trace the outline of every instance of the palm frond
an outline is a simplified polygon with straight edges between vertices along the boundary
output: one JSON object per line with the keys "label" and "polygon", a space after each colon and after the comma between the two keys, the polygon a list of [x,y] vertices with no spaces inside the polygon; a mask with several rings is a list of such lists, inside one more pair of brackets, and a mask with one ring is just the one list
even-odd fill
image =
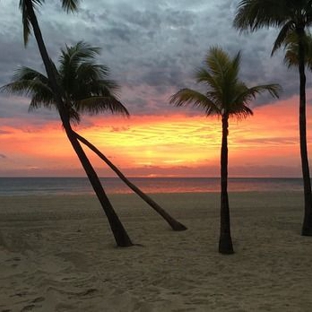
{"label": "palm frond", "polygon": [[72,100],[79,100],[93,96],[112,97],[117,97],[118,92],[121,87],[114,81],[109,79],[105,79],[108,75],[109,70],[106,66],[94,64],[89,62],[81,64],[76,70],[75,73],[75,79],[73,83],[72,81],[71,88],[67,86],[67,92],[70,92]]}
{"label": "palm frond", "polygon": [[[282,25],[288,12],[289,8],[283,1],[279,0],[242,0],[238,4],[233,24],[234,27],[242,31],[250,29],[248,30],[254,31],[258,29],[263,27],[278,26]],[[292,1],[293,3],[296,1]]]}
{"label": "palm frond", "polygon": [[59,59],[60,64],[59,71],[60,75],[62,78],[62,83],[61,83],[68,92],[74,91],[75,86],[77,86],[77,81],[80,81],[82,83],[88,83],[92,77],[92,79],[101,79],[101,75],[108,74],[108,69],[103,65],[97,65],[94,63],[94,59],[97,54],[99,54],[100,49],[96,47],[93,47],[86,43],[81,41],[75,45],[70,47],[66,46],[66,48],[61,50],[61,55]]}
{"label": "palm frond", "polygon": [[268,92],[271,96],[275,98],[279,98],[279,94],[282,90],[281,86],[278,84],[266,84],[268,85],[264,85],[254,86],[249,88],[245,88],[241,91],[243,92],[238,93],[235,99],[233,100],[234,106],[239,104],[240,103],[245,103],[249,102],[253,100],[259,95],[265,92]]}
{"label": "palm frond", "polygon": [[84,62],[80,64],[79,65],[75,70],[77,80],[82,81],[102,80],[109,76],[109,70],[106,66],[102,65],[95,64],[94,62]]}
{"label": "palm frond", "polygon": [[[35,12],[41,4],[42,5],[45,1],[46,0],[32,0],[28,1],[24,0],[20,0],[19,3],[19,7],[22,12],[23,31],[24,45],[27,46],[28,40],[32,29],[28,5],[32,5],[32,6]],[[77,11],[79,6],[80,0],[61,0],[62,8],[67,11],[67,13],[71,11]]]}
{"label": "palm frond", "polygon": [[222,86],[222,98],[221,102],[222,102],[224,106],[226,106],[230,103],[232,99],[234,94],[236,94],[236,90],[238,83],[239,79],[238,79],[240,64],[241,55],[239,51],[226,65],[225,75],[220,83]]}
{"label": "palm frond", "polygon": [[213,101],[203,94],[197,91],[190,89],[184,88],[179,91],[170,98],[170,104],[172,104],[179,107],[179,106],[190,105],[204,109],[206,115],[221,115],[221,111],[220,109]]}
{"label": "palm frond", "polygon": [[207,83],[209,86],[212,82],[213,85],[215,83],[214,78],[207,70],[206,68],[201,67],[196,70],[195,75],[196,82],[200,83],[201,82]]}
{"label": "palm frond", "polygon": [[294,30],[294,22],[291,20],[290,20],[283,26],[278,35],[274,43],[273,50],[272,48],[271,56],[283,45],[287,45],[287,38],[289,38],[289,37]]}
{"label": "palm frond", "polygon": [[81,113],[85,113],[97,114],[101,112],[104,112],[109,110],[112,114],[120,114],[128,117],[130,115],[128,111],[124,105],[118,100],[115,98],[111,96],[90,96],[92,97],[82,99],[75,102],[74,106],[77,112]]}
{"label": "palm frond", "polygon": [[231,72],[233,76],[234,79],[235,77],[235,80],[238,76],[240,67],[241,57],[241,52],[239,51],[236,55],[231,62]]}
{"label": "palm frond", "polygon": [[64,0],[60,1],[62,2],[62,8],[68,12],[71,11],[77,11],[78,9],[78,5],[79,7],[80,0]]}
{"label": "palm frond", "polygon": [[[26,0],[20,0],[19,5],[20,10],[22,11],[22,15],[23,31],[24,45],[27,46],[28,40],[31,33],[32,27],[30,18],[29,9],[26,3]],[[34,10],[36,10],[41,4],[45,2],[45,0],[30,0],[31,4]]]}
{"label": "palm frond", "polygon": [[48,82],[48,78],[39,72],[30,68],[26,67],[21,67],[15,71],[15,74],[13,75],[12,82],[8,84],[1,87],[0,90],[1,92],[5,92],[11,94],[17,94],[23,96],[33,96],[37,94],[44,93],[50,94],[50,96],[53,96],[53,93],[50,87]]}
{"label": "palm frond", "polygon": [[53,97],[51,97],[51,90],[45,89],[41,89],[43,90],[39,93],[36,93],[36,94],[32,96],[30,104],[28,110],[30,112],[35,110],[41,107],[44,107],[50,109],[55,108],[55,102]]}
{"label": "palm frond", "polygon": [[[286,52],[284,58],[284,62],[288,67],[297,66],[298,66],[299,62],[298,61],[299,47],[298,40],[298,36],[294,30],[293,32],[289,34],[286,40],[285,47],[286,45]],[[303,39],[304,52],[305,56],[305,63],[310,69],[312,66],[312,37],[311,35],[307,30]]]}
{"label": "palm frond", "polygon": [[101,79],[97,81],[98,86],[99,84],[99,89],[101,89],[101,93],[113,96],[117,96],[121,88],[119,84],[116,81],[108,79]]}
{"label": "palm frond", "polygon": [[79,41],[78,43],[71,47],[67,46],[63,49],[61,51],[61,55],[59,59],[60,64],[64,64],[62,65],[65,66],[65,64],[76,64],[82,61],[85,61],[89,59],[93,59],[98,55],[99,55],[101,49],[98,47],[94,47],[83,41]]}
{"label": "palm frond", "polygon": [[15,72],[12,78],[13,81],[24,80],[39,80],[43,82],[44,83],[48,83],[48,79],[46,76],[39,72],[35,70],[28,67],[23,66],[23,67],[18,68]]}
{"label": "palm frond", "polygon": [[222,78],[226,71],[228,66],[226,66],[230,63],[230,59],[228,55],[219,47],[214,47],[210,48],[207,54],[205,61],[205,63],[211,74],[215,77],[220,77]]}
{"label": "palm frond", "polygon": [[246,105],[242,104],[241,105],[237,105],[237,107],[235,107],[235,105],[231,107],[233,109],[228,111],[227,112],[230,117],[234,117],[240,120],[241,119],[248,118],[246,117],[251,116],[253,115],[253,111]]}
{"label": "palm frond", "polygon": [[80,115],[73,107],[69,107],[68,109],[69,115],[69,117],[71,121],[72,122],[77,125],[80,123],[81,119]]}
{"label": "palm frond", "polygon": [[201,83],[201,82],[205,83],[207,88],[206,97],[207,97],[216,104],[218,103],[219,104],[223,93],[223,89],[222,80],[219,76],[211,75],[206,68],[200,68],[196,71],[195,76],[195,78],[197,83]]}

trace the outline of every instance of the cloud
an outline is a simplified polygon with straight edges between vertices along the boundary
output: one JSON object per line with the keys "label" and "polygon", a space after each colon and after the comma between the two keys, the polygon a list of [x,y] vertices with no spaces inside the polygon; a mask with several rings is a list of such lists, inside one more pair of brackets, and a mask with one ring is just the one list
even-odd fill
{"label": "cloud", "polygon": [[2,159],[6,159],[8,157],[6,155],[2,154],[0,154],[0,158]]}
{"label": "cloud", "polygon": [[0,129],[0,135],[4,135],[14,133],[12,131],[4,130]]}
{"label": "cloud", "polygon": [[258,138],[260,137],[254,138],[244,138],[236,139],[235,142],[236,144],[243,145],[254,146],[252,145],[260,146],[258,145],[267,146],[285,146],[290,145],[288,146],[293,146],[298,144],[298,137],[295,136],[291,137],[285,137],[282,136],[278,137],[266,137]]}
{"label": "cloud", "polygon": [[110,132],[122,132],[127,131],[131,128],[129,126],[117,127],[112,126]]}
{"label": "cloud", "polygon": [[[208,48],[214,45],[219,45],[233,55],[242,50],[242,63],[241,78],[249,85],[268,83],[280,83],[284,88],[283,99],[298,93],[298,73],[294,70],[288,70],[282,62],[283,50],[270,59],[270,53],[278,31],[271,29],[264,29],[252,34],[240,34],[231,26],[238,0],[233,1],[229,4],[228,0],[210,1],[199,0],[193,1],[160,1],[154,2],[142,0],[129,1],[106,1],[104,6],[99,0],[94,0],[82,3],[79,12],[69,15],[62,11],[59,3],[46,2],[40,9],[38,18],[49,53],[53,59],[57,60],[60,48],[67,44],[72,44],[80,40],[84,40],[103,49],[98,61],[107,64],[111,69],[112,78],[116,79],[122,86],[121,99],[129,108],[133,114],[160,114],[175,111],[168,103],[168,98],[179,89],[187,86],[194,87],[193,74],[195,69],[201,65]],[[2,16],[0,21],[2,54],[0,62],[2,73],[0,80],[1,85],[7,83],[18,66],[25,65],[44,71],[34,38],[30,38],[28,48],[24,50],[22,38],[21,14],[17,14],[17,7],[12,8],[11,2],[7,0],[2,2]],[[18,115],[28,118],[16,105],[5,105],[0,107],[0,114],[12,117]],[[48,120],[58,118],[40,109],[39,115]],[[268,104],[269,96],[262,96],[254,105]]]}

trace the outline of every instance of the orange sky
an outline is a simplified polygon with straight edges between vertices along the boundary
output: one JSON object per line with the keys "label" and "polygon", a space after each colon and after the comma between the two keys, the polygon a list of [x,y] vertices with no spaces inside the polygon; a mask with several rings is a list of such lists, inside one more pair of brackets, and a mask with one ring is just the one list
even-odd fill
{"label": "orange sky", "polygon": [[[203,116],[189,117],[183,114],[183,109],[177,107],[177,114],[165,117],[155,116],[133,116],[129,119],[118,117],[88,117],[76,128],[78,132],[93,143],[107,156],[129,176],[218,176],[221,132],[221,121],[216,118],[207,118]],[[230,120],[229,149],[229,176],[300,176],[300,167],[298,141],[297,111],[298,99],[294,98],[276,104],[263,106],[254,110],[254,115],[245,120]],[[77,159],[58,122],[48,123],[43,127],[24,125],[22,119],[19,127],[0,126],[1,147],[0,152],[0,176],[85,176]],[[105,164],[90,153],[88,154],[101,176],[115,176],[107,168]],[[308,129],[312,122],[310,117],[308,124]],[[85,126],[90,121],[93,126]]]}

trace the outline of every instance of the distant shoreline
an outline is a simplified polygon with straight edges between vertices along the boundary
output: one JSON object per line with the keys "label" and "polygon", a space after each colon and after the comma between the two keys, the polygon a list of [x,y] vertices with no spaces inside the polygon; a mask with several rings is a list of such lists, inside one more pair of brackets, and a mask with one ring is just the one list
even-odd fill
{"label": "distant shoreline", "polygon": [[[87,178],[42,178],[30,178],[25,177],[21,178],[0,178],[0,196],[46,195],[58,195],[93,194],[93,190]],[[166,193],[205,193],[218,192],[220,189],[220,178],[193,178],[189,177],[185,178],[129,178],[129,180],[144,192],[149,194]],[[243,192],[256,191],[260,192],[267,191],[275,192],[282,191],[301,191],[303,188],[301,178],[229,178],[229,183],[228,187],[230,192]],[[131,194],[132,190],[127,187],[118,177],[112,178],[101,178],[102,185],[108,194]]]}
{"label": "distant shoreline", "polygon": [[[130,179],[220,179],[220,177],[216,176],[126,176]],[[85,176],[31,176],[2,176],[4,177],[0,177],[0,179],[89,179]],[[267,176],[257,176],[253,177],[249,176],[230,176],[229,179],[301,179],[303,178],[299,176],[297,177],[293,177],[273,176],[275,177]],[[100,179],[119,179],[118,177],[114,176],[99,176]]]}

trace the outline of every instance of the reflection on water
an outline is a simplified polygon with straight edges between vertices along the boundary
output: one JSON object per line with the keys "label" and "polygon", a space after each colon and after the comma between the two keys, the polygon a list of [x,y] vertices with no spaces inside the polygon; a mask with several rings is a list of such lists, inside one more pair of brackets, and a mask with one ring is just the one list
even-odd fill
{"label": "reflection on water", "polygon": [[[94,193],[87,178],[0,178],[0,195],[47,195],[70,194],[89,194]],[[220,189],[220,178],[130,178],[131,181],[146,193],[173,193],[196,192],[218,192]],[[274,192],[283,191],[302,191],[302,179],[298,178],[229,178],[229,191],[241,192],[254,191],[270,191]],[[122,193],[133,193],[119,178],[102,178],[101,181],[106,192],[111,194]]]}

